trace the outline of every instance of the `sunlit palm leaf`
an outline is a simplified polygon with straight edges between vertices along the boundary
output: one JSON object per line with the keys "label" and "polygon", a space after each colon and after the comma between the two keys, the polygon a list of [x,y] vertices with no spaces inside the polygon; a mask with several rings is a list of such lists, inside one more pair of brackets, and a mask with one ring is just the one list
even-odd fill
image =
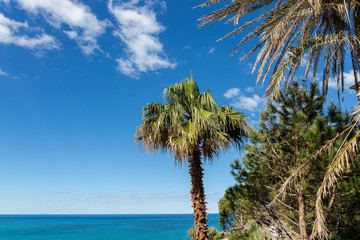
{"label": "sunlit palm leaf", "polygon": [[213,156],[217,156],[221,149],[224,149],[232,145],[239,148],[243,142],[247,127],[245,120],[246,116],[229,107],[219,107],[211,96],[210,91],[207,91],[201,94],[193,78],[191,77],[173,85],[169,88],[165,88],[163,92],[165,100],[165,104],[153,103],[148,103],[144,108],[143,114],[144,118],[143,122],[138,128],[135,135],[135,140],[140,147],[147,151],[155,153],[160,149],[174,156],[177,161],[182,162],[187,159],[190,154],[191,147],[200,143],[203,146],[202,153],[205,159],[210,161]]}
{"label": "sunlit palm leaf", "polygon": [[[201,18],[200,26],[226,19],[226,23],[232,22],[237,26],[241,17],[250,13],[259,13],[252,21],[241,24],[224,37],[233,36],[248,27],[255,26],[250,32],[235,48],[233,53],[243,44],[257,37],[260,38],[258,43],[249,53],[246,57],[259,50],[255,64],[258,68],[257,73],[257,82],[261,78],[265,81],[267,74],[271,75],[267,96],[277,95],[276,91],[280,91],[279,85],[287,76],[291,78],[298,71],[305,54],[309,55],[307,65],[306,76],[312,65],[314,77],[317,71],[319,61],[324,61],[323,69],[324,93],[327,89],[330,73],[337,79],[339,89],[344,87],[344,64],[347,51],[350,51],[352,64],[355,71],[359,71],[359,49],[360,29],[359,25],[360,15],[360,2],[352,0],[337,0],[333,1],[315,0],[290,0],[286,1],[270,0],[259,1],[255,0],[236,0]],[[226,2],[226,0],[209,0],[197,7],[202,7]]]}

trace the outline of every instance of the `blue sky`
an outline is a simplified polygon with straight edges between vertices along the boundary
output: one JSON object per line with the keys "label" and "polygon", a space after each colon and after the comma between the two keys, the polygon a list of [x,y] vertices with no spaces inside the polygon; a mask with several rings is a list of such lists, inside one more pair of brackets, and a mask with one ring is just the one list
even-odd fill
{"label": "blue sky", "polygon": [[[192,73],[202,92],[209,89],[219,105],[231,105],[248,114],[250,123],[256,126],[259,110],[264,107],[263,96],[265,89],[255,83],[256,76],[251,73],[253,57],[240,64],[239,59],[252,48],[252,43],[242,47],[234,57],[229,54],[242,35],[217,42],[215,41],[233,29],[234,25],[215,24],[198,29],[198,19],[211,9],[192,9],[199,1],[134,1],[16,0],[0,0],[0,131],[0,213],[60,213],[191,213],[190,185],[187,166],[175,166],[174,160],[164,154],[154,156],[141,152],[136,148],[133,138],[136,127],[141,124],[142,108],[147,102],[162,102],[162,89],[187,77]],[[217,203],[227,187],[234,184],[230,171],[230,164],[241,152],[229,151],[205,167],[205,185],[209,213],[217,212]],[[344,106],[349,109],[356,100],[352,93],[346,90]],[[350,72],[345,76],[348,86],[353,79]],[[335,85],[332,81],[330,96],[335,96]]]}

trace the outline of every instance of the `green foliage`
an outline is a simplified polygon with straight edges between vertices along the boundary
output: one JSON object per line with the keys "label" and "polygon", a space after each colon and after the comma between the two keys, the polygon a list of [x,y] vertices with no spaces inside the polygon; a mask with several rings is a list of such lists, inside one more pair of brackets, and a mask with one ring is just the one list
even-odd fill
{"label": "green foliage", "polygon": [[[315,214],[316,193],[331,162],[336,153],[337,149],[343,141],[343,137],[333,140],[336,135],[344,130],[351,119],[347,114],[342,113],[341,109],[332,104],[325,110],[324,105],[324,99],[321,95],[315,83],[311,83],[308,89],[295,82],[285,91],[280,93],[278,100],[270,101],[261,116],[258,129],[250,131],[249,137],[252,143],[245,145],[246,154],[241,161],[236,159],[231,166],[233,175],[237,184],[227,189],[225,194],[219,202],[220,223],[223,230],[238,229],[237,234],[244,234],[244,239],[249,239],[252,234],[258,231],[253,226],[249,228],[246,223],[256,220],[257,226],[262,229],[277,224],[283,228],[282,233],[294,235],[299,232],[299,196],[304,197],[306,230],[310,236],[313,226]],[[360,192],[360,163],[356,162],[353,167],[353,171],[345,173],[338,187],[329,190],[334,197],[329,197],[323,200],[323,208],[326,213],[326,223],[333,236],[339,236],[346,237],[360,233],[360,201],[357,196]],[[332,147],[322,147],[332,141]],[[349,134],[354,135],[357,130]]]}
{"label": "green foliage", "polygon": [[[224,234],[223,232],[219,232],[215,227],[209,227],[208,230],[208,234],[209,240],[220,240],[224,238]],[[189,229],[187,233],[188,237],[192,240],[196,240],[196,234],[195,227],[193,227]]]}
{"label": "green foliage", "polygon": [[232,231],[232,233],[229,237],[228,239],[231,240],[267,240],[266,236],[263,234],[258,226],[255,222],[256,221],[252,221],[251,224],[250,229],[249,229],[245,231],[235,230],[237,231]]}
{"label": "green foliage", "polygon": [[201,146],[201,152],[205,160],[211,160],[213,157],[218,156],[219,152],[232,146],[240,148],[242,145],[247,127],[246,120],[246,116],[238,112],[232,107],[223,106],[219,107],[212,97],[209,90],[203,93],[200,92],[194,79],[191,77],[164,89],[164,93],[165,103],[150,103],[146,104],[143,110],[143,122],[137,129],[135,136],[136,143],[145,150],[156,154],[159,149],[169,153],[179,162],[184,162],[192,153],[194,146]]}
{"label": "green foliage", "polygon": [[255,222],[252,222],[249,236],[247,239],[250,240],[266,240],[266,238],[262,232],[260,230],[258,226]]}
{"label": "green foliage", "polygon": [[193,228],[190,228],[187,232],[188,237],[192,240],[196,240],[196,232],[195,227],[191,227]]}

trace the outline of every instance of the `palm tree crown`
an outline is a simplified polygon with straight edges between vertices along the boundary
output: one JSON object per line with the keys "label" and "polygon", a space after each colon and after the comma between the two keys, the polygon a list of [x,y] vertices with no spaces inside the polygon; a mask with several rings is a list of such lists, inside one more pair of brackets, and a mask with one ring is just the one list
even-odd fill
{"label": "palm tree crown", "polygon": [[138,128],[135,135],[135,141],[147,151],[155,153],[160,149],[169,153],[178,161],[182,162],[191,156],[191,146],[200,146],[204,160],[211,160],[214,156],[218,156],[220,150],[226,149],[232,145],[239,148],[244,140],[246,125],[245,116],[236,111],[234,108],[225,106],[219,107],[212,98],[209,90],[200,94],[199,90],[193,77],[185,79],[180,83],[176,83],[171,87],[164,89],[165,104],[155,103],[149,103],[145,105],[143,112],[144,121]]}

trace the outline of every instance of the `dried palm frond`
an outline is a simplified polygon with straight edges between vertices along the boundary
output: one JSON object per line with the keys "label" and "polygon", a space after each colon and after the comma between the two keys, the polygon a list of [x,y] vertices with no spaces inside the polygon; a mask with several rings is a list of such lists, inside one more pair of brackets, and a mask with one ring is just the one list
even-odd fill
{"label": "dried palm frond", "polygon": [[[330,193],[329,189],[336,187],[336,180],[343,170],[349,169],[349,160],[356,158],[355,154],[357,151],[357,139],[360,134],[360,130],[347,144],[343,143],[339,148],[339,150],[327,172],[325,179],[317,193],[316,206],[316,218],[312,234],[311,239],[318,237],[323,238],[327,238],[324,215],[322,208],[322,199]],[[348,139],[349,136],[353,131],[358,122],[355,122],[340,133],[339,133],[332,139],[328,141],[308,159],[301,165],[293,171],[289,177],[285,179],[281,186],[277,191],[277,193],[273,199],[268,205],[269,207],[281,200],[278,198],[284,198],[287,191],[291,184],[296,183],[304,168],[309,167],[313,161],[325,153],[329,153],[333,148],[336,141],[341,138]]]}
{"label": "dried palm frond", "polygon": [[316,217],[312,233],[309,239],[316,239],[316,237],[327,239],[327,230],[325,224],[325,220],[323,208],[323,204],[322,199],[329,195],[336,186],[338,177],[345,171],[350,169],[350,165],[349,161],[352,161],[356,159],[358,151],[357,140],[360,135],[360,131],[357,132],[353,138],[349,141],[347,141],[349,136],[353,131],[355,127],[359,121],[357,121],[345,130],[349,132],[342,144],[339,148],[334,158],[332,164],[328,168],[326,175],[322,183],[317,192],[315,209],[316,213]]}
{"label": "dried palm frond", "polygon": [[346,130],[342,132],[337,134],[334,138],[328,141],[308,159],[304,163],[294,170],[292,171],[291,175],[287,178],[285,180],[277,191],[276,195],[270,203],[269,206],[273,205],[278,199],[281,195],[283,198],[289,185],[295,182],[301,173],[301,171],[313,161],[323,154],[323,153],[328,151],[332,149],[334,142],[339,138],[346,134],[350,128],[347,128]]}
{"label": "dried palm frond", "polygon": [[[345,57],[349,54],[354,71],[355,84],[358,88],[358,80],[356,74],[360,69],[360,1],[350,0],[289,0],[285,1],[279,0],[266,0],[262,1],[252,0],[234,0],[219,9],[212,12],[199,19],[201,21],[200,26],[223,20],[227,23],[233,22],[237,26],[241,17],[250,14],[258,13],[251,21],[242,23],[221,39],[241,33],[245,29],[251,27],[250,33],[242,39],[234,49],[231,54],[235,53],[239,47],[255,38],[259,38],[258,42],[244,59],[259,50],[254,68],[257,67],[257,83],[261,78],[263,83],[269,74],[270,80],[266,95],[268,97],[276,96],[280,88],[278,87],[283,80],[290,81],[298,71],[304,56],[308,56],[305,74],[307,76],[312,66],[314,78],[320,65],[323,65],[323,92],[327,92],[329,78],[333,76],[337,82],[338,90],[344,88],[344,74]],[[209,0],[196,7],[203,7],[228,2],[225,0]]]}

